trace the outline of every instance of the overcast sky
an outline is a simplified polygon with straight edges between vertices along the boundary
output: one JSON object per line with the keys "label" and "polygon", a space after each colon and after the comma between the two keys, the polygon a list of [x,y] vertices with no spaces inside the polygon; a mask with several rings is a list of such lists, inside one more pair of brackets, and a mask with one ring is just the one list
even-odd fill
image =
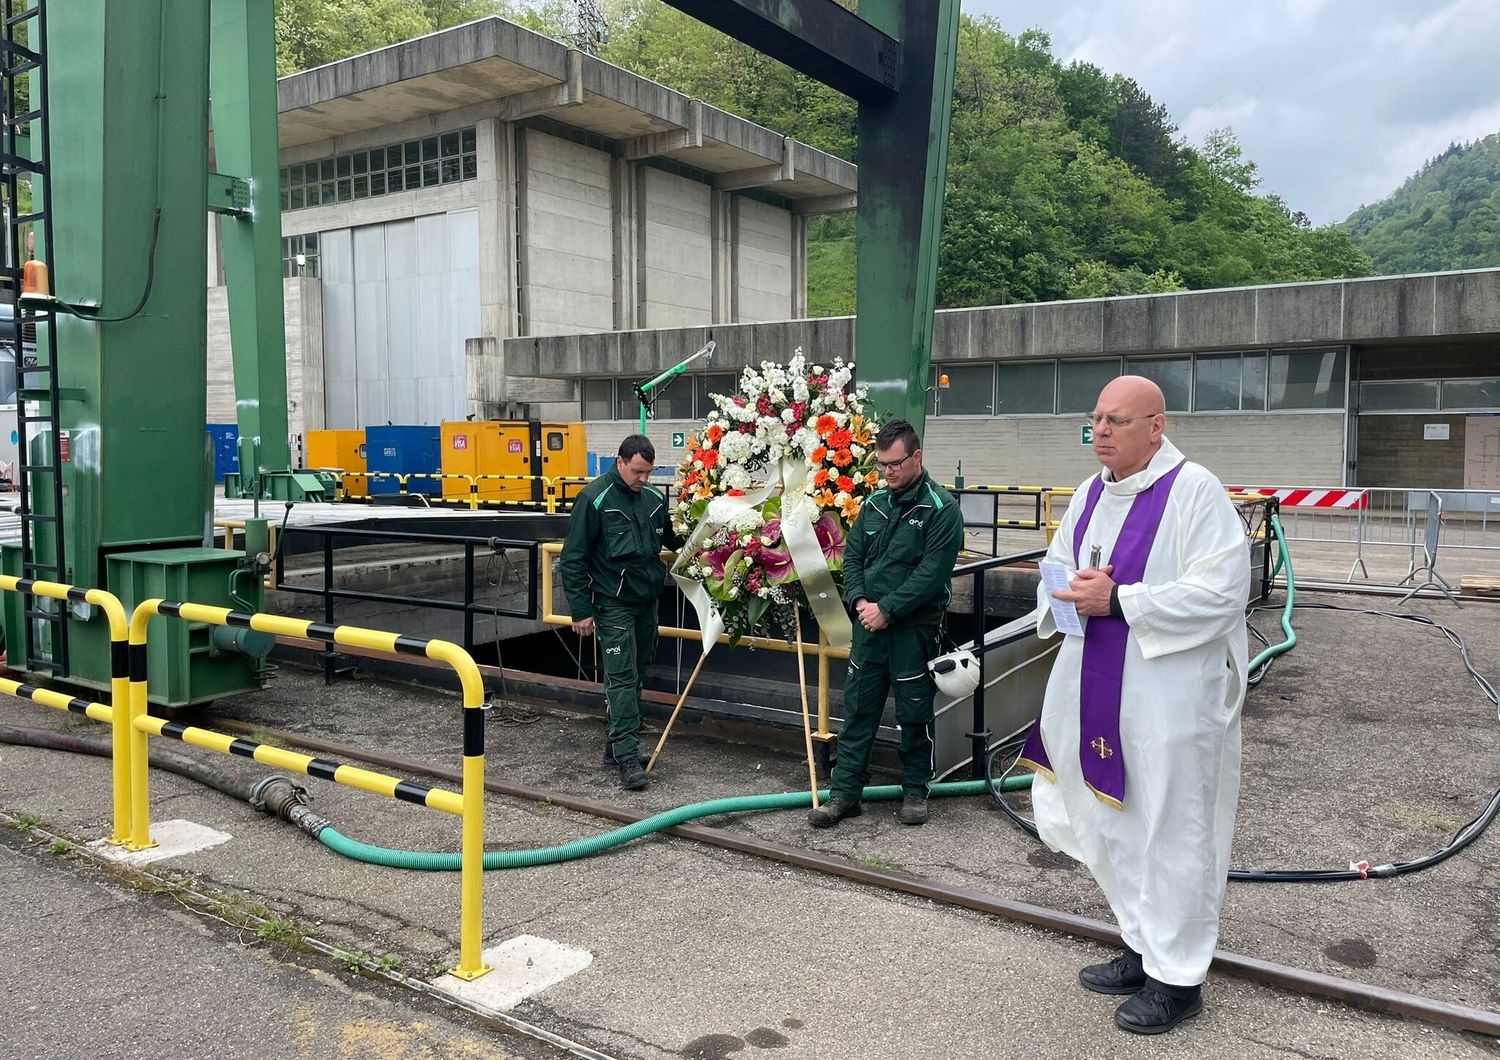
{"label": "overcast sky", "polygon": [[1064,62],[1076,59],[1134,78],[1154,100],[1166,106],[1184,135],[1196,145],[1215,127],[1232,126],[1249,159],[1258,163],[1263,191],[1274,191],[1318,224],[1341,220],[1359,206],[1385,197],[1422,163],[1450,144],[1500,131],[1500,0],[1036,0],[961,0],[965,14],[995,16],[1009,33],[1035,26],[1051,34],[1054,54]]}

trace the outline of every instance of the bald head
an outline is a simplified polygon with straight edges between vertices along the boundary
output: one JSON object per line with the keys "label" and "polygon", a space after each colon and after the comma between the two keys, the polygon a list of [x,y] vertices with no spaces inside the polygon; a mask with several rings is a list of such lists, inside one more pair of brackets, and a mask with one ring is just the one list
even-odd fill
{"label": "bald head", "polygon": [[1100,463],[1110,470],[1115,480],[1126,478],[1144,469],[1160,447],[1165,425],[1164,396],[1158,385],[1149,379],[1139,376],[1122,376],[1112,381],[1101,391],[1092,416],[1094,425],[1092,446]]}

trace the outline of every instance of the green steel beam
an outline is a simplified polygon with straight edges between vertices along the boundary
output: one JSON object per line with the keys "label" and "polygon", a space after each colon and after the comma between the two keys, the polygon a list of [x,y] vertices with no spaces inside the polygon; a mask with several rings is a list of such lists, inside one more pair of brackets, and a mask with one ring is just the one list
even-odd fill
{"label": "green steel beam", "polygon": [[[220,220],[234,370],[237,418],[241,442],[241,478],[246,482],[290,470],[279,190],[279,161],[273,0],[211,0],[212,23],[210,72],[216,173],[211,179],[224,194],[225,173],[249,182],[249,211],[226,211]],[[210,203],[217,209],[234,202]]]}
{"label": "green steel beam", "polygon": [[868,22],[903,41],[904,53],[903,91],[885,100],[860,100],[858,123],[857,291],[855,347],[859,381],[869,387],[872,405],[886,418],[902,416],[921,430],[924,422],[936,294],[937,272],[959,22],[959,0],[861,0],[860,13]]}
{"label": "green steel beam", "polygon": [[[902,87],[902,41],[831,0],[664,0],[669,5],[858,100],[887,98]],[[912,0],[924,4],[929,0]]]}

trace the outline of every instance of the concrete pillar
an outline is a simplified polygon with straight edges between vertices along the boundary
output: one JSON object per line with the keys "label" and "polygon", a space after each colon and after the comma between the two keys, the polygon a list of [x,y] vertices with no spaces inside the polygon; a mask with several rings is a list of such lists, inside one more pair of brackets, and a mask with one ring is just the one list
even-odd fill
{"label": "concrete pillar", "polygon": [[513,126],[513,135],[508,138],[512,148],[513,190],[514,208],[512,212],[514,277],[513,287],[515,302],[514,306],[515,334],[522,337],[531,333],[529,294],[528,260],[526,230],[528,184],[526,152],[527,144],[527,130]]}
{"label": "concrete pillar", "polygon": [[712,323],[729,323],[738,319],[737,293],[738,197],[728,192],[712,191],[711,195],[710,216],[712,307]]}
{"label": "concrete pillar", "polygon": [[614,326],[615,330],[629,330],[639,327],[638,308],[640,299],[637,194],[639,188],[636,164],[616,157],[611,164],[611,202]]}
{"label": "concrete pillar", "polygon": [[478,252],[480,334],[486,336],[509,337],[515,335],[515,217],[513,205],[514,173],[510,125],[497,119],[483,119],[476,123],[476,166],[479,237]]}
{"label": "concrete pillar", "polygon": [[791,216],[790,263],[789,274],[791,301],[791,311],[790,315],[792,319],[805,319],[808,314],[807,281],[807,216],[793,212]]}

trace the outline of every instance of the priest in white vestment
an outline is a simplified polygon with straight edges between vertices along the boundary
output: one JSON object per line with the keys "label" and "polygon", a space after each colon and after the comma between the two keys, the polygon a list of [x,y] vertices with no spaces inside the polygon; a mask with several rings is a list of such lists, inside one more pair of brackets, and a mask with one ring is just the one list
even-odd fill
{"label": "priest in white vestment", "polygon": [[[1049,679],[1042,714],[1021,757],[1038,771],[1031,793],[1039,836],[1048,846],[1085,863],[1111,904],[1128,951],[1111,962],[1082,969],[1080,979],[1090,990],[1131,996],[1115,1014],[1119,1027],[1138,1033],[1162,1033],[1202,1009],[1201,988],[1215,948],[1226,882],[1239,784],[1241,707],[1246,689],[1247,643],[1245,616],[1250,578],[1247,532],[1216,476],[1186,458],[1165,436],[1164,398],[1147,378],[1125,376],[1105,386],[1092,413],[1094,451],[1103,469],[1079,487],[1047,552],[1073,573],[1069,590],[1055,595],[1074,604],[1084,620],[1085,636],[1065,636]],[[1057,633],[1044,589],[1039,587],[1038,636]]]}

